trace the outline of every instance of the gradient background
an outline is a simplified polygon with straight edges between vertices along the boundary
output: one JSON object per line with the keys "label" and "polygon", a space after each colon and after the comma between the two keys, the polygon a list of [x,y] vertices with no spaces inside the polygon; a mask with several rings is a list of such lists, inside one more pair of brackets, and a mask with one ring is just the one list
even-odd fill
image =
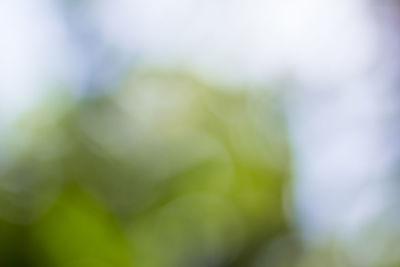
{"label": "gradient background", "polygon": [[137,266],[141,267],[216,266],[362,266],[400,266],[400,236],[398,203],[399,119],[399,40],[400,10],[398,1],[293,0],[243,1],[201,0],[117,0],[111,1],[71,0],[5,1],[0,2],[0,266]]}

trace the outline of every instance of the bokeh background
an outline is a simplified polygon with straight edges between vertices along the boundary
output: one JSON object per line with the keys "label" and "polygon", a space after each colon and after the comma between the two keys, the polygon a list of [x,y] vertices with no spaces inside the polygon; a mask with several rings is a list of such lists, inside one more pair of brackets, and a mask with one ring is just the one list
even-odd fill
{"label": "bokeh background", "polygon": [[400,267],[400,223],[398,169],[400,154],[399,137],[400,21],[400,3],[395,0],[231,0],[112,0],[5,0],[0,2],[0,266],[75,267],[135,266],[140,267],[331,267]]}

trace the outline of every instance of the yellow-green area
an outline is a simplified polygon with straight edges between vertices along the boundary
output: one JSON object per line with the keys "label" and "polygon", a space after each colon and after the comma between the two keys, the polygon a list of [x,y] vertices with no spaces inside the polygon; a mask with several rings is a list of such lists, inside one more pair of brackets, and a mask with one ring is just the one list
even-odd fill
{"label": "yellow-green area", "polygon": [[[187,267],[206,266],[257,266],[258,256],[272,242],[289,233],[289,227],[286,213],[290,206],[290,199],[284,195],[288,191],[289,163],[290,158],[283,116],[280,109],[279,99],[258,88],[227,88],[205,82],[190,75],[152,70],[132,72],[113,92],[77,100],[66,94],[53,96],[19,121],[10,133],[3,149],[5,157],[0,170],[0,266],[80,267],[87,266]],[[280,259],[269,266],[284,266]]]}

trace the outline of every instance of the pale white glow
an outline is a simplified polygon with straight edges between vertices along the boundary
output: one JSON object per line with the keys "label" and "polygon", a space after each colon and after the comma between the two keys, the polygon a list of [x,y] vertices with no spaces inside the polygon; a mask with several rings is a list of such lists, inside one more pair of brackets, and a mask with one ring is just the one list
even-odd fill
{"label": "pale white glow", "polygon": [[66,40],[62,33],[60,21],[59,22],[47,1],[41,1],[16,0],[14,1],[0,1],[0,8],[0,109],[0,127],[14,119],[24,110],[30,106],[44,95],[51,85],[56,85],[61,78],[65,79],[68,72],[68,67],[69,61]]}
{"label": "pale white glow", "polygon": [[175,0],[171,1],[157,0],[142,1],[136,0],[117,0],[115,1],[104,1],[99,6],[98,20],[105,35],[127,51],[137,52],[148,61],[163,62],[170,65],[177,64],[188,66],[218,77],[229,76],[226,80],[233,79],[264,81],[295,72],[301,78],[307,80],[311,79],[336,81],[350,78],[361,69],[371,63],[371,53],[375,48],[373,26],[365,12],[364,7],[361,1],[304,0],[300,1],[287,0],[275,1],[252,0],[248,1],[211,1]]}

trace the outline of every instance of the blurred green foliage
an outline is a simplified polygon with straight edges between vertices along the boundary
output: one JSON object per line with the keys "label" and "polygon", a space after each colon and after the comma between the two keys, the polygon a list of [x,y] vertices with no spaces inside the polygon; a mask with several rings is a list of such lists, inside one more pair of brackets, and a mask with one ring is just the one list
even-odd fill
{"label": "blurred green foliage", "polygon": [[[275,240],[280,239],[290,233],[285,211],[285,191],[289,181],[289,152],[284,123],[277,99],[256,88],[227,88],[211,85],[190,75],[154,70],[135,71],[123,82],[118,90],[99,96],[90,96],[77,100],[67,94],[54,96],[20,120],[10,133],[3,147],[0,176],[0,255],[0,266],[136,266],[143,267],[216,266],[259,266],[261,260],[258,255]],[[288,260],[276,254],[261,261],[264,266],[291,266]],[[296,241],[290,241],[290,245],[285,247],[292,255],[297,253]]]}

